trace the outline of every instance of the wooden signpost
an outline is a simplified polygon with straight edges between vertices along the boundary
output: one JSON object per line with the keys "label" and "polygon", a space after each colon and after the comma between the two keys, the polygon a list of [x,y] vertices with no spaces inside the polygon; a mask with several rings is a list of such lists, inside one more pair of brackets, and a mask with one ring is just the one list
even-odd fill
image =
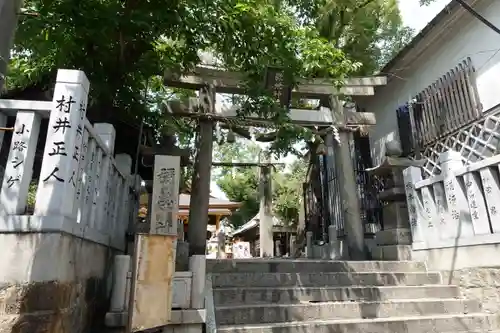
{"label": "wooden signpost", "polygon": [[148,233],[138,233],[136,236],[133,271],[134,275],[132,289],[129,322],[129,332],[141,331],[151,328],[167,325],[171,319],[172,299],[172,282],[175,271],[175,266],[177,235],[177,221],[180,173],[180,156],[155,155],[153,189],[151,209],[151,221]]}

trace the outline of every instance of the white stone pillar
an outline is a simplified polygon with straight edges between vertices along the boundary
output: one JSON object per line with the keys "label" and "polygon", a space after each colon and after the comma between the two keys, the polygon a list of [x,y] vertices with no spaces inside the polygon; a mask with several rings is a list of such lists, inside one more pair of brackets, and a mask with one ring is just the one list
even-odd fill
{"label": "white stone pillar", "polygon": [[128,274],[130,270],[130,264],[131,260],[130,256],[126,255],[117,255],[114,257],[113,282],[113,286],[110,305],[110,310],[113,312],[120,312],[125,311],[126,305],[128,303],[128,299],[126,299],[127,293],[127,280]]}
{"label": "white stone pillar", "polygon": [[[7,123],[7,118],[9,118],[5,115],[0,113],[0,127],[6,127]],[[5,131],[0,131],[0,148],[1,146],[2,148]],[[0,166],[0,179],[4,180],[3,179],[3,176],[5,172],[5,170],[4,166]],[[1,77],[0,79],[0,88],[2,84],[1,81]]]}
{"label": "white stone pillar", "polygon": [[83,71],[74,70],[62,70],[58,71],[53,100],[53,106],[51,110],[42,165],[36,198],[35,215],[48,215],[65,216],[75,218],[74,210],[80,158],[89,86],[89,82]]}
{"label": "white stone pillar", "polygon": [[328,236],[329,240],[328,247],[329,254],[328,255],[328,259],[332,259],[333,260],[338,259],[339,255],[339,244],[337,238],[337,230],[335,225],[329,225],[328,228]]}
{"label": "white stone pillar", "polygon": [[423,228],[426,222],[426,218],[424,214],[424,210],[422,201],[416,190],[415,185],[418,182],[422,180],[421,169],[417,167],[409,167],[403,171],[405,186],[405,191],[407,200],[408,214],[412,235],[413,243],[423,242],[425,240],[423,232]]}
{"label": "white stone pillar", "polygon": [[189,258],[189,269],[193,274],[192,278],[191,299],[191,308],[196,309],[203,309],[205,305],[204,303],[205,293],[206,271],[206,255],[194,255]]}
{"label": "white stone pillar", "polygon": [[497,207],[500,200],[500,181],[498,173],[498,169],[499,165],[495,165],[484,168],[479,171],[481,178],[485,196],[486,203],[488,208],[490,218],[491,226],[493,233],[500,233],[500,221],[498,218],[500,211]]}
{"label": "white stone pillar", "polygon": [[224,227],[221,225],[217,231],[217,256],[216,254],[217,259],[225,259],[225,245],[226,241],[225,236]]}
{"label": "white stone pillar", "polygon": [[[32,172],[38,138],[39,135],[41,116],[35,112],[31,111],[18,111],[11,142],[9,155],[5,170],[0,196],[0,213],[8,215],[21,215],[25,213],[30,183],[32,178]],[[2,140],[0,138],[0,145]]]}
{"label": "white stone pillar", "polygon": [[85,176],[86,180],[82,188],[81,199],[80,197],[81,220],[89,227],[93,229],[95,228],[95,220],[92,216],[93,207],[97,204],[94,196],[96,196],[96,192],[95,187],[96,187],[97,169],[97,158],[96,141],[89,136],[88,143],[87,141],[86,157]]}
{"label": "white stone pillar", "polygon": [[295,235],[291,235],[290,238],[289,243],[290,241],[289,248],[289,256],[291,257],[295,257],[296,245],[296,237]]}
{"label": "white stone pillar", "polygon": [[76,198],[77,203],[74,208],[77,217],[77,221],[80,225],[85,226],[89,224],[89,221],[83,220],[83,216],[85,208],[83,207],[84,201],[84,193],[83,193],[86,188],[89,178],[87,167],[88,160],[87,156],[89,145],[89,135],[88,131],[84,128],[83,134],[83,138],[80,159],[77,185]]}
{"label": "white stone pillar", "polygon": [[90,226],[100,231],[103,227],[99,225],[99,220],[100,214],[99,209],[102,207],[99,203],[99,194],[102,177],[101,173],[104,153],[102,149],[98,148],[97,142],[94,139],[95,145],[95,160],[93,168],[92,167],[94,178],[92,182],[91,192],[88,200],[91,201],[91,206],[89,216]]}
{"label": "white stone pillar", "polygon": [[439,164],[441,168],[441,174],[445,177],[454,177],[454,171],[463,167],[463,162],[461,156],[461,154],[453,150],[449,150],[439,155]]}
{"label": "white stone pillar", "polygon": [[97,175],[98,181],[96,217],[95,215],[97,229],[106,232],[104,233],[109,233],[109,224],[107,220],[107,216],[109,204],[109,189],[111,160],[114,148],[116,133],[114,128],[111,124],[103,123],[98,123],[94,125],[95,132],[104,143],[106,151],[100,148],[101,154],[100,165],[98,165],[98,171]]}
{"label": "white stone pillar", "polygon": [[307,231],[306,234],[306,256],[308,259],[312,259],[314,256],[313,252],[313,248],[312,239],[313,235],[312,231]]}
{"label": "white stone pillar", "polygon": [[273,243],[275,243],[275,247],[274,256],[276,257],[280,257],[282,256],[281,249],[281,241],[279,240],[277,240]]}
{"label": "white stone pillar", "polygon": [[459,237],[468,237],[474,235],[474,231],[466,192],[463,189],[455,174],[455,171],[463,167],[463,162],[460,153],[452,150],[449,150],[440,154],[439,158],[442,174],[444,177],[444,189],[448,211],[451,217],[451,221],[446,221],[446,230],[442,231],[448,236],[445,238],[450,238],[455,239]]}

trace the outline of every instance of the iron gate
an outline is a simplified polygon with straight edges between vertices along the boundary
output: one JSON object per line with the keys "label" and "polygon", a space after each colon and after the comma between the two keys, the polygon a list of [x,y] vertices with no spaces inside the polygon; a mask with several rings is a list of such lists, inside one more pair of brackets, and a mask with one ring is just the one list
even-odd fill
{"label": "iron gate", "polygon": [[[338,175],[336,168],[334,151],[330,148],[326,155],[318,156],[315,166],[310,167],[314,169],[309,183],[305,183],[303,188],[304,196],[306,230],[313,232],[313,241],[328,241],[328,226],[335,224],[339,238],[345,237],[343,211],[341,202]],[[360,201],[361,219],[365,226],[365,233],[370,233],[382,226],[382,204],[376,197],[383,187],[382,183],[364,171],[372,166],[369,138],[354,133],[354,144],[350,147],[357,187],[358,197]],[[314,191],[314,180],[320,184],[320,190]]]}

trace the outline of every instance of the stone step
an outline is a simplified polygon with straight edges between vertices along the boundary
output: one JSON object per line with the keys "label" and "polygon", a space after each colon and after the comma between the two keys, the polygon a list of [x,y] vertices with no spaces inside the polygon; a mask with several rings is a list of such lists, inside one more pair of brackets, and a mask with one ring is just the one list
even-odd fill
{"label": "stone step", "polygon": [[218,333],[404,333],[457,333],[486,332],[495,331],[500,329],[497,316],[480,314],[471,314],[467,315],[449,315],[387,318],[377,319],[322,320],[305,322],[293,322],[273,324],[231,325],[222,326],[218,327]]}
{"label": "stone step", "polygon": [[407,299],[430,298],[440,299],[443,298],[456,298],[460,297],[460,289],[456,286],[438,285],[430,286],[400,286],[378,287],[311,287],[307,288],[295,287],[265,288],[252,287],[248,288],[221,288],[213,290],[214,300],[215,305],[261,304],[275,303],[280,304],[306,302],[349,301],[382,301],[399,299],[402,300]]}
{"label": "stone step", "polygon": [[425,263],[421,262],[405,261],[342,261],[317,260],[297,259],[256,259],[237,259],[233,260],[225,259],[215,259],[207,260],[207,272],[218,273],[256,272],[265,273],[308,272],[404,272],[425,272],[426,268]]}
{"label": "stone step", "polygon": [[401,316],[418,316],[450,314],[460,314],[477,313],[481,311],[479,301],[449,299],[447,300],[406,300],[386,302],[336,302],[289,304],[249,305],[216,307],[216,320],[219,325],[240,325],[256,323],[275,323],[320,320],[386,318]]}
{"label": "stone step", "polygon": [[[1,314],[0,317],[0,332],[15,332],[16,327],[20,316],[19,315],[11,314]],[[18,326],[17,329],[19,329]]]}
{"label": "stone step", "polygon": [[418,285],[441,284],[441,277],[440,273],[409,273],[405,272],[385,273],[374,272],[368,273],[332,273],[314,272],[306,273],[228,273],[212,274],[213,288],[226,287],[280,287],[301,286],[306,287],[329,286],[343,287],[346,286],[384,286],[407,285]]}

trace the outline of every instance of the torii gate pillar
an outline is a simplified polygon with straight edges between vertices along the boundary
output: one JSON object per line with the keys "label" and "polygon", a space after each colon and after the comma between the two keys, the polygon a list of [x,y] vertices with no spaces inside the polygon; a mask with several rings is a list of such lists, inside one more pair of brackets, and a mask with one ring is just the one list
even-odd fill
{"label": "torii gate pillar", "polygon": [[[338,176],[341,204],[344,214],[344,226],[345,230],[349,256],[350,260],[365,260],[366,256],[364,238],[364,229],[360,214],[360,207],[359,200],[357,196],[357,188],[350,148],[350,145],[353,140],[353,133],[344,129],[339,132],[339,143],[334,146],[335,154],[335,161],[338,172]],[[331,110],[337,115],[338,119],[343,119],[343,106],[336,95],[331,97]]]}

